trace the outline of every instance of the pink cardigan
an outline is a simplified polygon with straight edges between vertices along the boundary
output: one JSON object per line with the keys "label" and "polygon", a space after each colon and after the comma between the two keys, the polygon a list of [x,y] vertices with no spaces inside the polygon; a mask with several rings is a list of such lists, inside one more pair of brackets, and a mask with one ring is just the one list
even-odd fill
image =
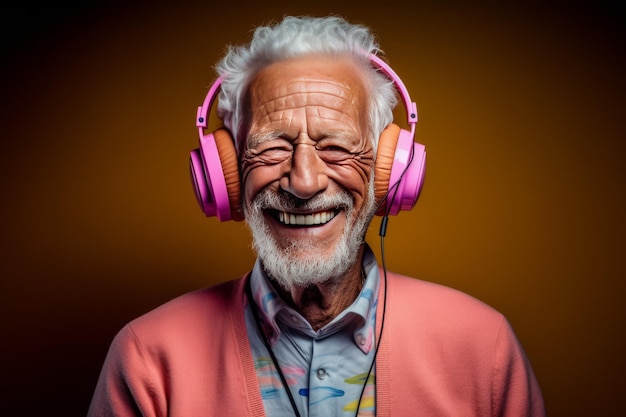
{"label": "pink cardigan", "polygon": [[[447,287],[394,274],[388,273],[387,307],[382,342],[376,363],[376,416],[417,416],[436,417],[545,416],[542,395],[530,365],[508,322],[501,314],[474,298]],[[114,339],[104,364],[89,411],[88,417],[163,416],[194,417],[223,416],[265,416],[251,351],[248,343],[244,316],[246,276],[242,278],[181,296],[136,319],[123,328]],[[377,317],[382,317],[382,285]]]}

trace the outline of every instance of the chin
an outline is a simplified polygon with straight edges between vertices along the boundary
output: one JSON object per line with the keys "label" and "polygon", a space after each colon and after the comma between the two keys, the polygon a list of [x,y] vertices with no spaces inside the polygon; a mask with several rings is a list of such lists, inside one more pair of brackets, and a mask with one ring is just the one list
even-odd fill
{"label": "chin", "polygon": [[[348,270],[360,261],[359,254],[364,243],[365,232],[373,214],[373,188],[368,204],[355,216],[351,198],[346,198],[347,203],[327,221],[320,225],[311,226],[295,224],[287,224],[272,210],[265,205],[257,202],[246,206],[246,220],[253,236],[253,247],[264,267],[265,272],[285,290],[297,286],[303,287],[341,279]],[[341,231],[333,236],[337,229]],[[275,236],[280,236],[280,240]]]}
{"label": "chin", "polygon": [[362,242],[352,242],[348,244],[344,238],[336,243],[330,251],[327,245],[320,247],[308,242],[301,241],[287,248],[280,248],[273,236],[254,236],[253,246],[263,264],[266,273],[285,289],[295,286],[305,287],[338,279],[351,267],[356,259]]}

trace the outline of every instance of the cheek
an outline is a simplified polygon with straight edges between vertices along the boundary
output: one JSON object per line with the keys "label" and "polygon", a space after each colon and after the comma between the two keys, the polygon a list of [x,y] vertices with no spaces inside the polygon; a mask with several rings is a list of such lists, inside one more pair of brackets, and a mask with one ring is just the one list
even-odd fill
{"label": "cheek", "polygon": [[281,175],[281,168],[278,164],[271,166],[260,166],[244,170],[243,175],[243,184],[244,198],[246,203],[253,201],[253,200],[259,192],[265,188],[274,184],[277,188]]}
{"label": "cheek", "polygon": [[346,190],[363,198],[367,195],[370,178],[372,171],[372,167],[370,163],[366,163],[355,161],[351,161],[347,163],[333,167],[334,177],[333,179]]}

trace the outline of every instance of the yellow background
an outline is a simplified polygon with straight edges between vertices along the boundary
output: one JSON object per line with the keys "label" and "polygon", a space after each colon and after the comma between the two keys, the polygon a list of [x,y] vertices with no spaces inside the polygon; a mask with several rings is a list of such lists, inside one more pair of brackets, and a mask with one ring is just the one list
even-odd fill
{"label": "yellow background", "polygon": [[[212,66],[222,55],[226,44],[246,41],[253,26],[291,14],[341,14],[353,22],[372,26],[391,64],[404,81],[419,110],[418,140],[426,145],[428,154],[426,185],[416,208],[391,219],[385,241],[387,266],[392,270],[458,288],[496,307],[510,319],[534,366],[551,416],[611,416],[623,413],[625,249],[624,145],[624,19],[614,8],[594,2],[512,6],[497,2],[471,6],[460,2],[385,2],[351,7],[336,1],[298,2],[225,2],[215,5],[174,1],[169,7],[130,2],[123,6],[93,6],[53,11],[49,8],[4,12],[1,114],[2,324],[2,415],[84,415],[110,340],[123,323],[181,293],[239,276],[253,265],[246,226],[204,218],[196,205],[188,175],[188,151],[198,146],[194,115],[213,77]],[[368,240],[380,256],[377,219]]]}

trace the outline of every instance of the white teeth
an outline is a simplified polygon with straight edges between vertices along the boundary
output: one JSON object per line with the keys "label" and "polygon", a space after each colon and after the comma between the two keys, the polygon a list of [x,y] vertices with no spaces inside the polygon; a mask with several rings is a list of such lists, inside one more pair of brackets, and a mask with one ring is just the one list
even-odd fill
{"label": "white teeth", "polygon": [[278,215],[279,220],[281,223],[293,225],[317,225],[324,224],[330,221],[336,214],[332,211],[324,211],[306,215],[283,212],[279,212]]}

